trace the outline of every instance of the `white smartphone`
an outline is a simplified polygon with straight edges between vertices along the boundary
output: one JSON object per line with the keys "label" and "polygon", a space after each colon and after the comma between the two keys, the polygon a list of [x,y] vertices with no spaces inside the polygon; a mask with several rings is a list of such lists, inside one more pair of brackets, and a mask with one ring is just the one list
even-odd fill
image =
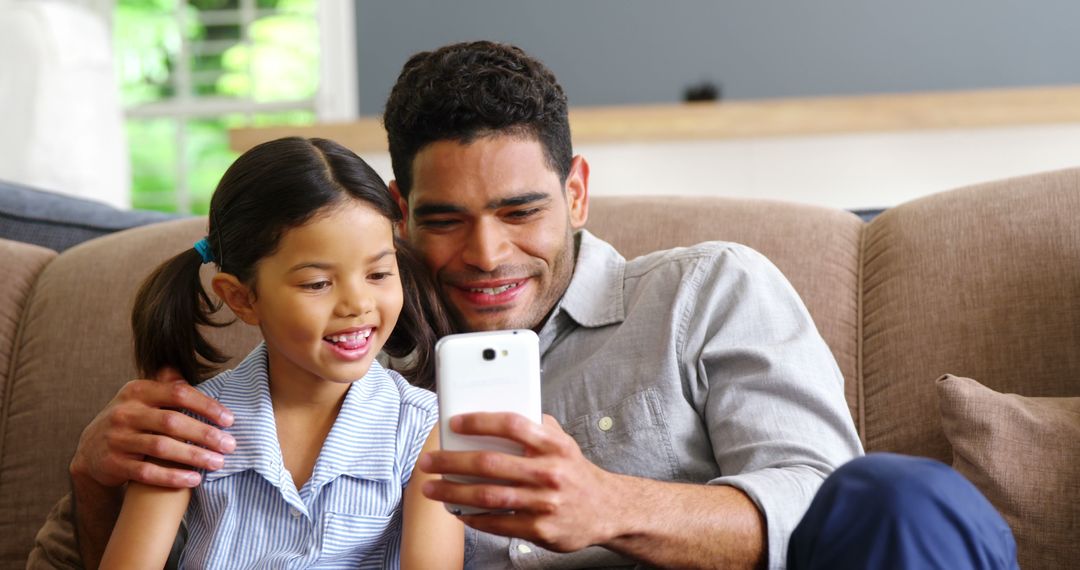
{"label": "white smartphone", "polygon": [[[436,387],[439,405],[440,423],[440,445],[443,450],[458,451],[490,450],[519,455],[524,453],[521,445],[503,438],[488,436],[468,436],[452,432],[449,427],[450,417],[473,412],[514,412],[540,424],[542,420],[541,403],[539,339],[532,330],[521,329],[448,335],[436,343]],[[488,510],[446,503],[447,510],[454,514],[479,514]],[[497,481],[482,478],[447,475],[445,479],[466,483],[489,483]]]}

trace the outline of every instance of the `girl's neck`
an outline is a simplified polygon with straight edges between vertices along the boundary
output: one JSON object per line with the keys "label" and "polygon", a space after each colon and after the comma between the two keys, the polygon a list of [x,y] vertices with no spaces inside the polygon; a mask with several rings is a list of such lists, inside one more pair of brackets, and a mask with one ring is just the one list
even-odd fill
{"label": "girl's neck", "polygon": [[306,371],[293,366],[284,357],[277,357],[271,350],[268,361],[269,389],[275,412],[279,410],[288,410],[297,411],[306,410],[311,413],[322,414],[332,411],[335,416],[342,403],[351,384],[345,383],[329,382]]}
{"label": "girl's neck", "polygon": [[288,364],[286,358],[277,358],[271,351],[268,365],[269,387],[280,448],[284,465],[292,477],[295,487],[299,491],[313,474],[314,467],[326,439],[334,424],[351,384],[330,382]]}

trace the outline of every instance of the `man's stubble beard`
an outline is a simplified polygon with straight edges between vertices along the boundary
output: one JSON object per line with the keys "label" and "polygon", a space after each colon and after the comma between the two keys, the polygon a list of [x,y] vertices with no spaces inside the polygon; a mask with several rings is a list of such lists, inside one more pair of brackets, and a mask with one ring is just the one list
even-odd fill
{"label": "man's stubble beard", "polygon": [[[464,332],[475,332],[495,330],[530,329],[538,332],[551,312],[561,299],[569,285],[574,271],[576,256],[574,233],[568,223],[567,231],[564,237],[563,247],[552,265],[551,278],[549,285],[535,300],[531,301],[526,313],[515,316],[508,315],[505,320],[485,320],[483,326],[474,326],[467,321],[457,307],[451,301],[446,304]],[[522,310],[519,306],[512,309],[493,308],[487,311],[481,310],[475,312],[491,314],[517,312]],[[440,287],[444,287],[440,278]],[[535,278],[529,278],[535,282]]]}

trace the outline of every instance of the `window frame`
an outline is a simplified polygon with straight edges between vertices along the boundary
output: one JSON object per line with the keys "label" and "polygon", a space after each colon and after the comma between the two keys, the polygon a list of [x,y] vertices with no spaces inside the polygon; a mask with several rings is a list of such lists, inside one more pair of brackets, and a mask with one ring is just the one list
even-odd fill
{"label": "window frame", "polygon": [[[174,125],[174,143],[175,183],[173,189],[173,205],[180,214],[192,213],[192,196],[189,184],[188,136],[187,123],[192,120],[242,115],[251,123],[258,114],[301,110],[313,112],[318,122],[338,122],[356,120],[359,106],[356,63],[356,35],[355,4],[350,0],[316,0],[314,17],[319,39],[319,61],[318,84],[313,97],[287,101],[257,102],[250,98],[200,97],[193,93],[192,53],[199,47],[181,34],[177,58],[179,62],[171,77],[176,95],[170,99],[124,107],[124,120],[169,119]],[[250,28],[257,19],[278,12],[258,9],[255,0],[239,0],[237,9],[199,11],[199,21],[205,25],[239,24],[241,29],[240,43],[251,46]],[[177,8],[170,13],[181,30],[187,24],[189,0],[177,0]]]}

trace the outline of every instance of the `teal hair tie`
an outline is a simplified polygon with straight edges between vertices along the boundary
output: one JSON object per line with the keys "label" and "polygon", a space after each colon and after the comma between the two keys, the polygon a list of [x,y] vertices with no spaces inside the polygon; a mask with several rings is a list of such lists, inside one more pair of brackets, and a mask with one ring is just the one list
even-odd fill
{"label": "teal hair tie", "polygon": [[205,237],[194,243],[194,249],[200,254],[203,264],[214,262],[213,254],[208,240]]}

